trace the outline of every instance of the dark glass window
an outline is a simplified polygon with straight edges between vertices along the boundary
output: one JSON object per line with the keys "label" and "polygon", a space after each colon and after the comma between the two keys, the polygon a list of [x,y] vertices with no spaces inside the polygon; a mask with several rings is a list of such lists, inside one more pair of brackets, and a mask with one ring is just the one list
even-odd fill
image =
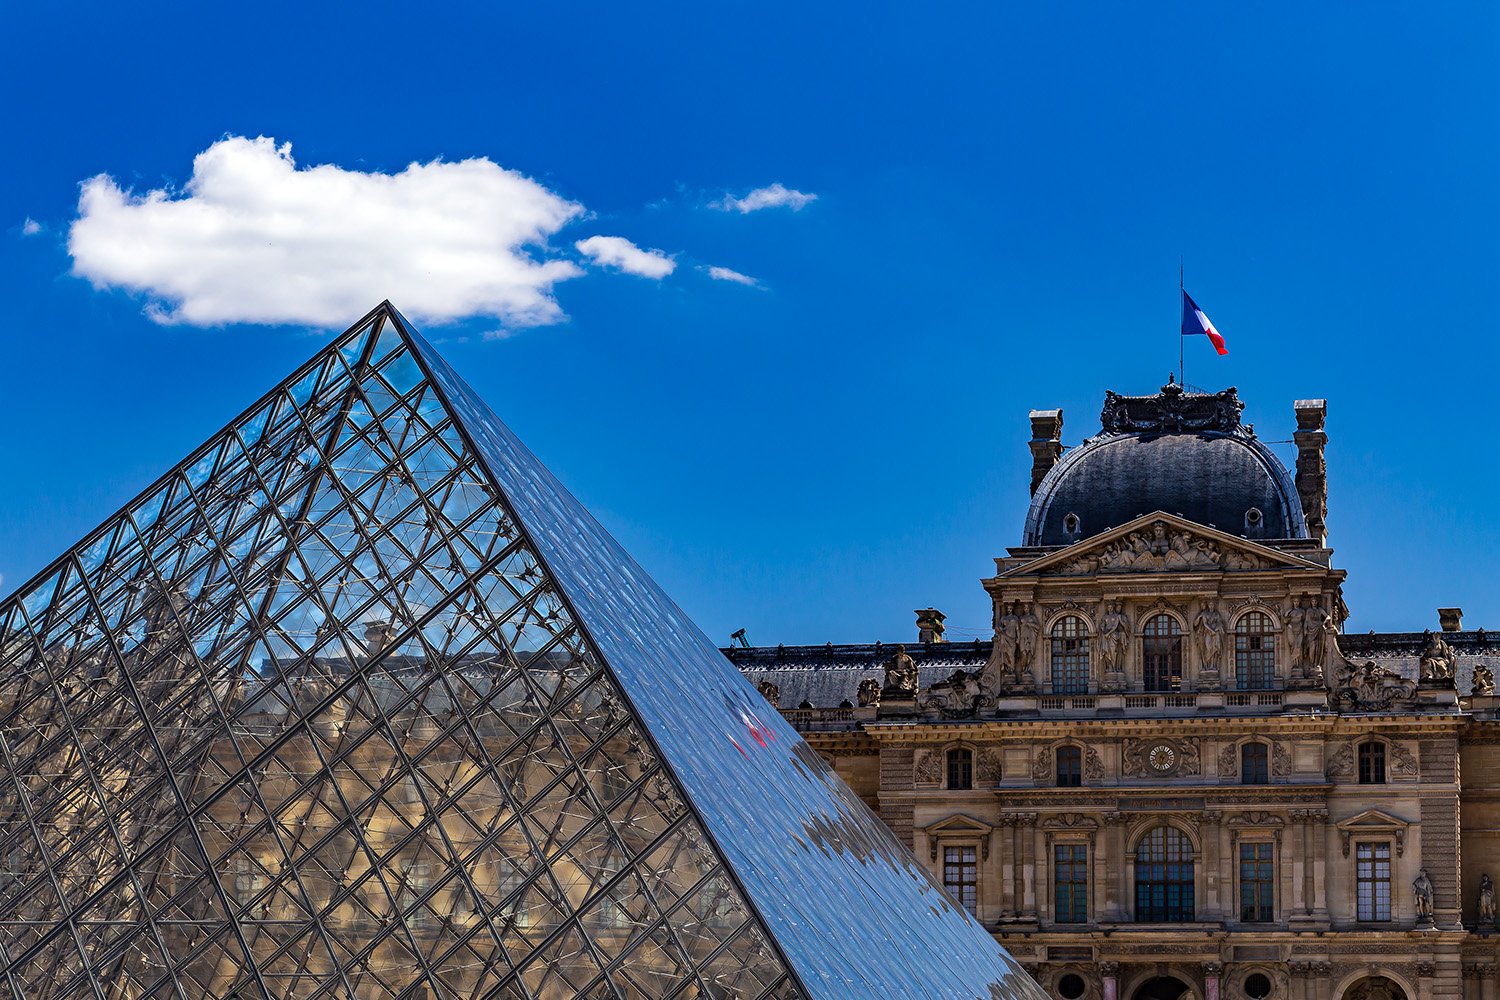
{"label": "dark glass window", "polygon": [[1262,973],[1253,973],[1244,979],[1244,993],[1252,1000],[1265,1000],[1272,993],[1273,985],[1269,977]]}
{"label": "dark glass window", "polygon": [[1070,615],[1062,619],[1054,625],[1051,635],[1051,680],[1053,694],[1086,694],[1089,688],[1089,638],[1085,624],[1080,617]]}
{"label": "dark glass window", "polygon": [[1079,1000],[1086,992],[1087,986],[1082,976],[1076,973],[1069,973],[1062,976],[1058,981],[1058,992],[1062,1000]]}
{"label": "dark glass window", "polygon": [[1055,921],[1059,923],[1083,923],[1087,921],[1088,898],[1087,885],[1088,872],[1087,855],[1087,846],[1082,844],[1061,844],[1054,847],[1054,869]]}
{"label": "dark glass window", "polygon": [[1240,896],[1240,921],[1245,922],[1269,922],[1273,920],[1274,894],[1274,845],[1267,843],[1241,843],[1239,864]]}
{"label": "dark glass window", "polygon": [[973,756],[971,750],[964,748],[956,748],[948,751],[947,756],[947,785],[949,789],[965,790],[973,788]]}
{"label": "dark glass window", "polygon": [[1143,682],[1145,691],[1168,692],[1180,690],[1182,673],[1182,639],[1181,628],[1176,619],[1169,615],[1163,614],[1150,618],[1143,631]]}
{"label": "dark glass window", "polygon": [[1275,670],[1275,632],[1271,617],[1261,612],[1250,612],[1240,618],[1235,628],[1235,647],[1236,687],[1241,690],[1267,689],[1274,686]]}
{"label": "dark glass window", "polygon": [[960,905],[972,915],[976,913],[977,905],[977,856],[975,847],[945,847],[944,852],[944,885]]}
{"label": "dark glass window", "polygon": [[1061,787],[1077,787],[1082,785],[1082,750],[1078,747],[1069,745],[1056,748],[1056,786]]}
{"label": "dark glass window", "polygon": [[1361,744],[1358,749],[1358,779],[1361,784],[1386,783],[1386,762],[1385,745],[1377,741],[1368,741]]}
{"label": "dark glass window", "polygon": [[1391,853],[1390,844],[1385,842],[1359,842],[1356,849],[1357,919],[1361,921],[1389,921],[1391,917]]}
{"label": "dark glass window", "polygon": [[1265,743],[1251,742],[1243,745],[1241,749],[1241,784],[1269,784],[1269,747]]}
{"label": "dark glass window", "polygon": [[1139,922],[1188,922],[1194,920],[1194,865],[1192,845],[1186,835],[1173,827],[1161,826],[1150,830],[1138,843],[1136,854],[1136,898],[1135,919]]}

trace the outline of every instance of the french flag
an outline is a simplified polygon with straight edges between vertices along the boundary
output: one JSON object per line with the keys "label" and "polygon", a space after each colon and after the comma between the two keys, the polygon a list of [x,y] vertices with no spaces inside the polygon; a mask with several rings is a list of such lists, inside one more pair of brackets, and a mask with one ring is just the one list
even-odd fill
{"label": "french flag", "polygon": [[1207,335],[1220,357],[1228,353],[1224,339],[1203,311],[1183,289],[1182,293],[1183,307],[1181,336],[1198,335]]}

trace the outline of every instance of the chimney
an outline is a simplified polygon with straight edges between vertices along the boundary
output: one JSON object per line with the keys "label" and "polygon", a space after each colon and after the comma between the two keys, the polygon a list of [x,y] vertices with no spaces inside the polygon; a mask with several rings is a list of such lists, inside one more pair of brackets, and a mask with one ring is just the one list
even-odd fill
{"label": "chimney", "polygon": [[1441,631],[1446,632],[1458,632],[1462,630],[1462,618],[1463,612],[1461,608],[1438,608]]}
{"label": "chimney", "polygon": [[1324,452],[1327,436],[1324,430],[1327,404],[1325,399],[1296,400],[1294,405],[1297,423],[1294,439],[1298,452],[1296,464],[1295,482],[1304,514],[1309,535],[1321,545],[1326,545],[1327,482]]}
{"label": "chimney", "polygon": [[1033,496],[1046,474],[1059,460],[1063,450],[1060,440],[1063,423],[1063,411],[1059,409],[1049,410],[1032,410],[1029,415],[1032,428],[1032,439],[1029,444],[1033,458],[1033,462],[1030,491]]}
{"label": "chimney", "polygon": [[930,608],[915,610],[919,632],[919,641],[923,643],[940,643],[945,641],[943,637],[945,615],[937,609]]}

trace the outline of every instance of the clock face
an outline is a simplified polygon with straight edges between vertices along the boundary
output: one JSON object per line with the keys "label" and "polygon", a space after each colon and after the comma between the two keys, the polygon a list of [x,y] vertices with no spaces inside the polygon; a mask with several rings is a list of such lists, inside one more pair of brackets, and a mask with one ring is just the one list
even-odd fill
{"label": "clock face", "polygon": [[1177,755],[1175,749],[1169,745],[1164,743],[1153,746],[1149,751],[1148,760],[1152,769],[1159,773],[1165,773],[1171,771],[1177,762]]}

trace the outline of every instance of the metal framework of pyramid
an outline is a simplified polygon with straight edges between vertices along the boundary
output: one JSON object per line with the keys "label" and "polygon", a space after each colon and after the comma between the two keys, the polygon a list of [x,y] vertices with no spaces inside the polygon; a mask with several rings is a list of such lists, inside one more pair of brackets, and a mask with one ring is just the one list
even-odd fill
{"label": "metal framework of pyramid", "polygon": [[992,998],[1040,995],[1025,976],[613,540],[388,304],[383,304],[0,606],[0,982],[16,999],[261,998]]}

